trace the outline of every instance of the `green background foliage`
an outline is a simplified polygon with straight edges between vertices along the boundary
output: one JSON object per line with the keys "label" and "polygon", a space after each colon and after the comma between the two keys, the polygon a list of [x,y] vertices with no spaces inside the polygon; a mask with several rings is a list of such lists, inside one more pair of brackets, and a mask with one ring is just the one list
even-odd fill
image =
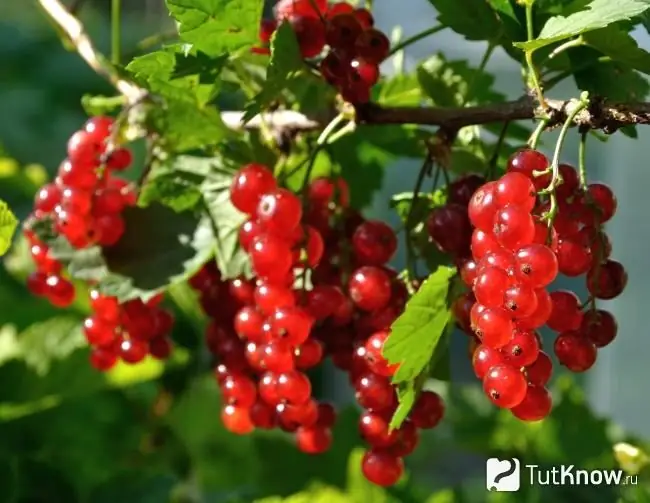
{"label": "green background foliage", "polygon": [[[330,113],[336,94],[301,61],[293,32],[284,24],[272,39],[270,59],[250,54],[264,6],[260,0],[168,0],[165,4],[178,27],[177,36],[163,10],[160,20],[147,21],[137,9],[124,13],[123,65],[115,69],[158,97],[142,106],[150,126],[159,133],[159,147],[173,156],[146,160],[143,141],[133,142],[138,166],[129,176],[135,181],[148,169],[138,208],[127,213],[127,237],[112,249],[73,252],[60,243],[54,247],[83,293],[83,280],[96,279],[104,291],[124,299],[168,291],[166,303],[178,316],[173,335],[178,347],[168,363],[148,361],[133,367],[122,365],[102,376],[87,365],[88,350],[79,326],[90,310],[83,295],[67,310],[57,310],[28,294],[23,282],[31,270],[26,242],[18,236],[0,269],[0,503],[299,502],[355,503],[380,502],[425,503],[580,501],[634,503],[650,501],[650,480],[644,466],[635,487],[525,487],[518,493],[487,493],[482,465],[487,456],[518,457],[526,464],[602,469],[625,468],[630,474],[643,456],[615,457],[614,444],[625,441],[645,450],[647,440],[634,438],[590,409],[578,381],[560,374],[553,385],[555,410],[542,424],[524,424],[488,405],[477,384],[449,381],[449,340],[464,336],[452,330],[447,300],[453,268],[426,240],[422,220],[431,209],[442,204],[440,169],[427,178],[426,195],[398,194],[389,203],[430,277],[394,326],[385,355],[402,366],[396,376],[402,402],[393,424],[403,421],[419,389],[434,388],[444,396],[448,414],[440,427],[423,435],[419,449],[408,460],[409,476],[397,486],[384,490],[368,484],[359,473],[360,443],[357,433],[358,412],[345,394],[326,385],[341,379],[327,369],[318,377],[320,395],[339,401],[342,411],[331,452],[315,458],[299,453],[284,434],[263,432],[240,438],[225,431],[220,422],[220,399],[202,340],[206,322],[184,280],[213,254],[226,278],[251,273],[248,262],[236,243],[237,227],[244,218],[228,202],[227,189],[236,167],[246,162],[266,162],[295,190],[301,186],[308,162],[313,161],[312,176],[341,174],[350,185],[353,207],[367,211],[385,181],[385,170],[395,159],[425,159],[432,131],[408,125],[364,126],[324,147],[312,160],[315,135],[299,136],[289,156],[281,150],[270,131],[231,131],[222,120],[221,111],[242,110],[249,116],[279,106],[322,118]],[[67,136],[85,120],[81,102],[88,112],[117,113],[123,101],[73,53],[67,52],[36,6],[0,6],[0,58],[6,72],[0,73],[0,108],[11,120],[0,123],[0,256],[14,233],[15,220],[5,204],[22,220],[27,216],[38,187],[51,178],[62,157]],[[428,0],[438,13],[431,18],[470,41],[502,48],[517,66],[529,50],[548,84],[572,78],[580,89],[621,101],[643,100],[647,96],[650,55],[638,46],[630,31],[646,21],[650,3],[642,0],[537,0],[534,40],[527,41],[524,6],[509,0]],[[384,77],[373,91],[373,100],[386,106],[422,105],[449,107],[506,101],[494,87],[494,75],[438,52],[413,67]],[[530,125],[512,125],[504,130],[502,146],[497,140],[501,126],[465,127],[448,155],[450,175],[501,169],[506,156],[530,135]],[[106,12],[90,5],[81,17],[102,50],[108,46]],[[170,30],[174,33],[165,43],[142,50],[141,37]],[[573,37],[581,37],[575,48],[548,60],[549,52]]]}

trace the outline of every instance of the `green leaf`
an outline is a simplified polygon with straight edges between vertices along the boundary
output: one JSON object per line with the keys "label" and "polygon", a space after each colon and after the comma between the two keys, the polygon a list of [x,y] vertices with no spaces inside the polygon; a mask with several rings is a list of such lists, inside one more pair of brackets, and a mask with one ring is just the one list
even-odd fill
{"label": "green leaf", "polygon": [[454,0],[429,0],[438,13],[438,22],[449,27],[454,31],[462,35],[468,40],[474,41],[483,40],[489,40],[496,41],[502,36],[502,27],[496,14],[485,0],[468,0],[461,2]]}
{"label": "green leaf", "polygon": [[617,63],[630,66],[630,67],[647,74],[650,74],[650,53],[639,47],[637,42],[629,33],[617,26],[609,26],[606,28],[593,31],[585,34],[584,38],[587,44],[609,57]]}
{"label": "green leaf", "polygon": [[448,61],[443,54],[438,53],[419,65],[416,71],[417,77],[424,93],[435,105],[445,107],[465,106],[469,103],[492,102],[504,101],[505,96],[500,93],[495,92],[492,88],[495,78],[490,74],[470,67],[466,60],[454,60]]}
{"label": "green leaf", "polygon": [[169,11],[179,24],[179,34],[184,41],[211,56],[234,52],[254,45],[258,40],[259,27],[264,3],[263,0],[165,0]]}
{"label": "green leaf", "polygon": [[[190,204],[195,200],[196,192],[200,193],[202,203],[210,216],[200,224],[212,229],[217,264],[224,278],[232,278],[240,275],[251,276],[250,262],[247,256],[239,246],[238,239],[238,230],[247,217],[235,208],[229,200],[229,190],[236,168],[224,157],[210,157],[178,156],[158,168],[152,179],[154,195],[158,190],[157,180],[161,179],[169,190],[165,193],[170,197],[177,196],[176,204]],[[253,158],[248,159],[252,162],[257,160]]]}
{"label": "green leaf", "polygon": [[125,223],[125,232],[117,244],[111,247],[74,250],[62,238],[51,243],[53,255],[68,265],[68,270],[72,277],[88,281],[96,281],[100,290],[105,294],[115,296],[122,300],[138,297],[149,298],[171,285],[185,280],[214,254],[215,238],[209,225],[191,212],[178,213],[159,203],[153,203],[149,206],[128,208],[122,213]]}
{"label": "green leaf", "polygon": [[4,255],[8,250],[18,223],[18,221],[5,202],[0,199],[0,256]]}
{"label": "green leaf", "polygon": [[244,121],[248,121],[263,110],[280,96],[289,83],[304,71],[305,67],[294,31],[288,22],[283,22],[275,32],[270,41],[270,49],[271,53],[265,81],[262,89],[246,108]]}
{"label": "green leaf", "polygon": [[430,361],[444,333],[451,314],[447,304],[447,294],[450,280],[455,273],[455,269],[450,267],[439,267],[423,284],[408,302],[403,313],[391,326],[391,333],[384,346],[383,355],[391,364],[399,364],[399,368],[392,379],[396,383],[412,381],[420,375]]}
{"label": "green leaf", "polygon": [[89,116],[100,115],[107,115],[124,106],[125,101],[123,96],[107,96],[86,94],[82,96],[81,103],[84,109]]}
{"label": "green leaf", "polygon": [[611,24],[630,19],[643,13],[650,7],[650,3],[646,0],[593,0],[585,9],[567,16],[556,16],[549,19],[544,26],[536,39],[528,42],[516,42],[515,46],[526,51],[533,51],[553,43],[591,31],[607,27]]}
{"label": "green leaf", "polygon": [[422,99],[422,91],[417,78],[416,74],[398,74],[391,78],[380,82],[376,87],[376,102],[385,106],[398,106],[419,105]]}
{"label": "green leaf", "polygon": [[73,351],[87,346],[87,342],[81,331],[81,322],[78,318],[66,317],[54,317],[40,323],[34,323],[18,336],[18,357],[24,361],[37,375],[42,376],[46,375],[50,369],[53,361],[66,359]]}
{"label": "green leaf", "polygon": [[204,54],[193,50],[188,53],[181,45],[175,45],[170,47],[135,58],[126,68],[137,82],[157,96],[165,99],[165,106],[155,105],[149,107],[149,118],[154,129],[164,136],[168,147],[176,151],[182,151],[200,148],[216,144],[232,134],[222,121],[220,112],[212,103],[219,89],[219,77],[228,57],[209,58]]}
{"label": "green leaf", "polygon": [[650,92],[650,86],[645,78],[637,72],[629,67],[615,63],[601,63],[597,61],[599,52],[589,48],[578,48],[568,55],[575,67],[586,61],[593,61],[593,63],[574,73],[575,82],[580,89],[585,90],[596,96],[605,96],[612,101],[643,101]]}
{"label": "green leaf", "polygon": [[394,413],[389,426],[391,430],[399,428],[408,417],[409,414],[415,403],[417,397],[418,391],[416,388],[414,381],[409,381],[398,385],[397,394],[399,404]]}

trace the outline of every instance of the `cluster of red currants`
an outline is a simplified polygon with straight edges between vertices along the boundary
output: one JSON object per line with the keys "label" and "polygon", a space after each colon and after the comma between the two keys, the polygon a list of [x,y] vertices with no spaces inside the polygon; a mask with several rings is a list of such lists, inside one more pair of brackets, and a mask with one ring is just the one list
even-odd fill
{"label": "cluster of red currants", "polygon": [[[48,246],[40,240],[30,228],[35,220],[52,219],[54,233],[65,238],[74,249],[82,249],[97,245],[105,247],[116,245],[125,231],[125,225],[121,213],[126,207],[135,205],[137,196],[127,181],[115,175],[131,166],[132,155],[129,149],[121,147],[109,150],[108,141],[115,121],[111,117],[97,116],[88,120],[83,127],[72,135],[67,146],[67,157],[60,166],[55,181],[44,186],[37,193],[31,218],[27,220],[24,233],[28,240],[32,258],[37,270],[28,277],[27,286],[34,295],[46,297],[53,305],[64,308],[71,305],[75,298],[75,286],[62,275],[62,264],[53,256]],[[157,306],[161,299],[157,297],[146,304],[136,299],[120,306],[116,298],[104,296],[93,290],[90,294],[93,313],[84,323],[84,333],[92,348],[91,362],[98,370],[108,370],[120,359],[128,363],[138,363],[148,354],[164,359],[171,352],[171,342],[166,336],[174,322],[171,314]]]}
{"label": "cluster of red currants", "polygon": [[[396,369],[387,363],[381,353],[390,325],[403,309],[408,294],[405,286],[385,264],[396,250],[396,238],[392,230],[381,222],[365,220],[350,208],[348,188],[343,180],[315,179],[309,185],[304,202],[292,192],[279,187],[270,170],[262,165],[248,164],[236,174],[230,192],[232,205],[249,217],[239,230],[240,245],[249,254],[255,277],[250,280],[240,278],[224,281],[211,261],[189,282],[200,294],[200,303],[212,320],[206,333],[207,345],[218,360],[216,375],[224,397],[223,422],[227,429],[238,434],[246,434],[257,428],[280,428],[295,435],[297,447],[303,452],[317,454],[328,450],[332,442],[331,429],[337,416],[332,405],[314,400],[311,382],[306,372],[320,364],[329,355],[336,366],[348,372],[359,402],[366,410],[360,419],[360,432],[371,447],[363,459],[362,468],[368,480],[381,485],[393,485],[403,473],[402,458],[417,446],[419,428],[433,428],[442,418],[444,406],[439,396],[431,391],[422,392],[409,419],[398,429],[390,432],[389,423],[397,405],[395,390],[390,378]],[[353,243],[349,251],[344,243]]]}
{"label": "cluster of red currants", "polygon": [[[454,313],[460,327],[474,337],[471,349],[474,372],[483,382],[485,393],[497,406],[509,409],[519,420],[534,421],[546,417],[551,409],[551,398],[545,387],[552,374],[552,360],[542,349],[541,340],[536,330],[545,325],[559,333],[554,343],[554,352],[560,363],[576,373],[585,371],[595,364],[597,349],[608,344],[616,337],[617,326],[614,318],[609,312],[595,308],[595,299],[611,299],[622,292],[628,279],[621,264],[609,259],[611,247],[601,226],[615,214],[616,201],[610,188],[600,182],[581,187],[576,169],[565,163],[558,168],[562,181],[554,190],[554,202],[540,194],[551,184],[552,174],[548,172],[549,161],[541,152],[524,148],[509,159],[505,174],[498,180],[484,184],[476,189],[469,203],[467,213],[473,229],[470,240],[471,257],[460,261],[461,278],[473,290],[455,300]],[[546,289],[555,279],[559,272],[567,276],[587,275],[587,287],[592,297],[585,311],[575,292],[560,290],[550,293]],[[467,228],[463,222],[463,235],[446,248],[460,255],[467,241]],[[551,225],[544,217],[551,212]],[[454,222],[461,222],[461,218],[455,214]]]}
{"label": "cluster of red currants", "polygon": [[[367,9],[355,7],[345,2],[340,2],[329,5],[327,0],[280,0],[275,8],[275,19],[263,21],[260,30],[260,38],[263,44],[267,45],[279,23],[286,21],[290,23],[296,35],[302,56],[306,58],[314,58],[321,55],[326,46],[330,49],[319,64],[321,73],[328,83],[336,87],[344,100],[356,104],[368,102],[370,98],[370,90],[380,77],[379,64],[388,56],[390,49],[390,42],[384,33],[374,27],[374,19]],[[254,52],[267,53],[268,48],[256,48]]]}

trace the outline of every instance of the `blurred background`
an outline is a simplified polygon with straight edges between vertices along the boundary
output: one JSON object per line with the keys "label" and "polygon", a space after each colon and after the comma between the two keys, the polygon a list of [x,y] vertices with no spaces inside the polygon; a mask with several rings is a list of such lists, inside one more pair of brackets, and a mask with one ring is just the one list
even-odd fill
{"label": "blurred background", "polygon": [[[229,434],[220,427],[217,388],[211,379],[197,379],[190,384],[172,372],[161,377],[166,391],[184,385],[181,401],[168,404],[157,383],[162,370],[152,365],[99,378],[87,366],[84,345],[77,326],[88,306],[80,304],[62,316],[45,303],[31,298],[21,282],[28,270],[19,242],[0,268],[0,464],[0,502],[168,502],[171,486],[175,501],[253,501],[253,495],[284,496],[303,489],[313,478],[338,487],[351,481],[346,458],[356,444],[354,410],[345,417],[337,432],[344,447],[320,462],[308,461],[269,437],[239,438]],[[414,475],[407,489],[381,494],[365,487],[351,501],[423,501],[436,495],[435,503],[463,501],[549,501],[548,493],[534,491],[516,496],[484,493],[483,460],[493,454],[516,454],[525,462],[575,462],[578,467],[614,467],[611,446],[615,440],[650,437],[650,405],[644,387],[650,378],[650,340],[645,319],[650,280],[647,255],[650,236],[647,206],[650,171],[645,166],[650,129],[641,127],[637,141],[617,134],[604,143],[590,138],[587,154],[589,177],[609,183],[619,196],[618,213],[608,226],[616,258],[628,268],[629,284],[620,298],[601,304],[614,313],[619,323],[619,338],[600,354],[595,368],[579,379],[563,380],[557,371],[561,407],[543,426],[521,426],[490,409],[477,391],[467,355],[466,337],[456,333],[452,340],[452,386],[433,383],[448,399],[449,419],[425,439],[409,461]],[[11,2],[0,2],[0,195],[23,219],[30,211],[34,192],[57,168],[64,155],[66,140],[87,117],[80,103],[82,96],[113,92],[75,53],[66,49],[35,2]],[[123,54],[141,54],[158,34],[173,34],[174,27],[162,0],[123,1]],[[375,23],[388,34],[399,25],[404,39],[433,25],[436,13],[425,0],[374,1]],[[407,70],[440,50],[450,59],[467,59],[477,67],[486,50],[485,43],[470,43],[448,30],[408,47],[403,64]],[[396,160],[386,167],[383,189],[376,194],[367,215],[397,224],[397,217],[387,205],[392,194],[412,189],[421,160]],[[514,100],[524,92],[519,66],[497,48],[486,68],[496,77],[496,89]],[[99,48],[108,52],[110,41],[109,2],[86,0],[80,16]],[[328,368],[321,377],[322,394],[344,405],[351,402],[347,380]],[[610,489],[579,494],[566,488],[550,497],[558,501],[617,501]],[[197,331],[202,322],[196,312],[175,297],[180,318],[176,331]],[[563,161],[577,163],[577,135],[569,135]],[[572,80],[553,89],[552,97],[565,98],[578,95]],[[554,145],[554,133],[543,136],[542,149],[549,153]],[[585,293],[579,283],[561,281],[556,286]],[[650,49],[650,41],[646,31],[636,34],[641,46]],[[383,69],[388,75],[395,70],[395,61],[386,62]],[[394,264],[399,269],[405,258],[398,254]],[[337,501],[333,492],[322,501]],[[168,411],[161,419],[157,407]],[[648,501],[634,495],[629,501]]]}

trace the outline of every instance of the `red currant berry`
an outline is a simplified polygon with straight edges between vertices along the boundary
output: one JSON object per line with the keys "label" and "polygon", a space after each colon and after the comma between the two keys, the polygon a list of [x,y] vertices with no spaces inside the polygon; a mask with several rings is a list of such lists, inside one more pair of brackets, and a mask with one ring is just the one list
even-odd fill
{"label": "red currant berry", "polygon": [[50,213],[55,210],[56,206],[60,204],[61,200],[62,191],[56,184],[50,183],[40,188],[36,195],[34,203],[34,211],[45,213]]}
{"label": "red currant berry", "polygon": [[358,8],[354,10],[354,15],[364,29],[368,29],[374,26],[374,19],[371,13],[368,9],[364,8]]}
{"label": "red currant berry", "polygon": [[[503,249],[496,239],[493,233],[480,230],[481,229],[474,229],[471,239],[471,249],[472,255],[476,260],[480,260],[489,253]],[[448,228],[445,232],[449,232]]]}
{"label": "red currant berry", "polygon": [[535,290],[530,284],[520,282],[509,286],[504,293],[504,307],[511,312],[513,318],[518,319],[526,318],[534,314],[537,309],[538,302]]}
{"label": "red currant berry", "polygon": [[597,218],[599,224],[605,223],[611,219],[616,212],[617,206],[617,201],[611,188],[605,184],[601,183],[591,183],[587,189],[589,198],[590,198],[594,208],[598,215]]}
{"label": "red currant berry", "polygon": [[455,204],[447,204],[433,210],[426,222],[427,230],[431,239],[442,252],[453,255],[462,256],[466,255],[472,242],[472,230],[466,208]]}
{"label": "red currant berry", "polygon": [[362,472],[369,481],[379,486],[386,487],[396,484],[402,476],[404,469],[402,458],[390,454],[380,450],[370,450],[365,453],[362,462]]}
{"label": "red currant berry", "polygon": [[605,300],[609,300],[619,296],[624,290],[627,284],[628,279],[628,275],[622,264],[617,261],[608,259],[604,262],[595,266],[588,271],[587,278],[587,287],[589,291],[594,297]]}
{"label": "red currant berry", "polygon": [[577,170],[573,166],[566,164],[559,164],[559,172],[562,182],[556,189],[556,195],[558,199],[565,200],[573,196],[579,187],[579,178]]}
{"label": "red currant berry", "polygon": [[148,345],[145,341],[134,339],[124,339],[119,342],[119,356],[125,363],[132,364],[136,364],[144,360],[148,353]]}
{"label": "red currant berry", "polygon": [[552,309],[552,304],[550,296],[548,292],[545,288],[539,288],[534,291],[537,299],[537,307],[531,315],[525,318],[516,319],[518,328],[525,330],[533,330],[539,328],[545,324],[550,316]]}
{"label": "red currant berry", "polygon": [[505,364],[506,360],[504,355],[501,351],[482,344],[479,344],[472,353],[472,365],[475,375],[482,380],[490,369],[497,366]]}
{"label": "red currant berry", "polygon": [[311,393],[311,384],[309,378],[301,372],[297,371],[289,371],[278,375],[276,388],[279,398],[283,401],[298,405],[306,402],[310,399]]}
{"label": "red currant berry", "polygon": [[444,415],[445,409],[444,403],[439,395],[432,391],[423,391],[419,395],[411,412],[409,417],[412,422],[417,428],[424,429],[430,429],[436,427],[442,419]]}
{"label": "red currant berry", "polygon": [[365,411],[361,416],[359,422],[359,432],[364,441],[368,443],[373,447],[380,448],[389,447],[397,442],[399,434],[397,430],[390,430],[390,415],[373,411]]}
{"label": "red currant berry", "polygon": [[538,335],[533,332],[516,330],[511,339],[501,350],[506,359],[507,363],[515,367],[525,367],[534,363],[537,359],[540,351],[538,339]]}
{"label": "red currant berry", "polygon": [[467,207],[473,195],[480,187],[486,183],[485,179],[483,176],[475,174],[469,174],[461,177],[449,184],[447,189],[448,195],[448,202],[451,203],[458,204],[464,207]]}
{"label": "red currant berry", "polygon": [[550,394],[544,387],[529,385],[525,396],[522,402],[518,405],[511,409],[512,414],[518,419],[529,422],[542,420],[550,414],[552,406],[552,402]]}
{"label": "red currant berry", "polygon": [[113,368],[118,363],[118,357],[116,353],[109,348],[105,347],[97,347],[92,349],[90,356],[90,363],[97,371],[105,372]]}
{"label": "red currant berry", "polygon": [[255,289],[254,294],[254,300],[256,305],[264,314],[269,315],[277,309],[287,307],[292,307],[296,305],[296,296],[292,288],[283,286],[279,284],[261,281]]}
{"label": "red currant berry", "polygon": [[97,243],[104,247],[109,247],[117,244],[126,230],[126,225],[123,217],[119,214],[114,213],[101,216],[95,219],[97,238]]}
{"label": "red currant berry", "polygon": [[298,346],[302,344],[307,340],[315,322],[314,318],[305,310],[299,307],[283,307],[275,310],[271,317],[271,325],[274,332],[285,341],[292,346]]}
{"label": "red currant berry", "polygon": [[542,387],[546,385],[549,382],[552,375],[553,364],[549,356],[543,351],[539,351],[537,358],[533,363],[525,368],[527,379],[530,384]]}
{"label": "red currant berry", "polygon": [[245,435],[251,433],[255,427],[251,419],[248,408],[232,405],[227,405],[222,409],[221,417],[224,427],[232,433],[239,435]]}
{"label": "red currant berry", "polygon": [[288,236],[296,230],[300,223],[302,216],[302,207],[300,199],[294,194],[286,189],[276,189],[263,195],[259,201],[256,212],[257,219],[268,231],[283,236]]}
{"label": "red currant berry", "polygon": [[93,136],[92,137],[101,140],[107,138],[111,134],[111,130],[115,122],[113,118],[106,116],[95,116],[88,119],[85,123],[82,129]]}
{"label": "red currant berry", "polygon": [[382,31],[371,28],[364,31],[356,37],[355,48],[356,54],[361,58],[369,62],[379,64],[387,57],[390,51],[390,41]]}
{"label": "red currant berry", "polygon": [[598,348],[604,347],[610,344],[616,337],[618,329],[618,325],[614,316],[609,311],[599,310],[590,310],[585,312],[580,327],[580,332]]}
{"label": "red currant berry", "polygon": [[519,278],[523,278],[535,288],[545,287],[555,280],[558,272],[558,262],[555,254],[551,249],[546,246],[538,244],[528,244],[518,249],[515,254],[516,266],[516,272]]}
{"label": "red currant berry", "polygon": [[44,294],[53,305],[60,308],[68,307],[73,303],[75,296],[75,290],[72,283],[60,276],[54,275],[47,277]]}
{"label": "red currant berry", "polygon": [[379,221],[374,220],[367,221],[358,226],[352,237],[352,248],[358,263],[364,265],[382,265],[389,261],[393,256],[397,248],[397,239],[392,229],[386,223]]}
{"label": "red currant berry", "polygon": [[554,351],[560,363],[573,372],[584,372],[593,366],[597,357],[597,348],[592,342],[577,331],[569,331],[559,334],[554,343]]}
{"label": "red currant berry", "polygon": [[515,172],[508,172],[497,181],[495,189],[495,195],[498,206],[504,207],[511,204],[517,206],[522,207],[524,211],[530,212],[534,208],[536,200],[536,195],[535,188],[529,177],[521,173]]}
{"label": "red currant berry", "polygon": [[495,216],[498,208],[495,191],[496,187],[496,182],[488,182],[477,190],[474,193],[468,206],[468,215],[473,226],[488,233],[493,233]]}
{"label": "red currant berry", "polygon": [[98,183],[98,175],[94,168],[81,164],[74,163],[67,159],[60,164],[58,175],[62,186],[71,187],[81,190],[93,190]]}
{"label": "red currant berry", "polygon": [[252,163],[245,166],[236,173],[230,188],[230,199],[232,203],[236,208],[244,213],[251,215],[255,213],[259,202],[263,195],[277,189],[277,183],[272,173],[266,166]]}
{"label": "red currant berry", "polygon": [[133,160],[133,155],[131,151],[127,148],[118,148],[109,154],[106,160],[106,167],[111,170],[120,171],[127,169],[131,164]]}
{"label": "red currant berry", "polygon": [[297,368],[303,370],[309,369],[317,366],[322,361],[324,353],[323,345],[317,339],[310,338],[294,350],[294,360]]}
{"label": "red currant berry", "polygon": [[256,400],[257,392],[255,382],[250,378],[241,374],[231,374],[224,379],[220,386],[223,395],[223,399],[225,403],[241,407],[248,408],[252,406]]}
{"label": "red currant berry", "polygon": [[589,270],[593,263],[592,249],[583,242],[578,237],[573,238],[563,238],[559,239],[556,253],[559,272],[566,276],[573,277],[579,276],[585,274]]}
{"label": "red currant berry", "polygon": [[391,409],[396,403],[396,397],[395,392],[388,378],[375,374],[371,372],[367,372],[358,378],[355,384],[357,402],[364,408],[381,411]]}
{"label": "red currant berry", "polygon": [[535,233],[535,225],[533,217],[527,210],[520,206],[509,205],[497,210],[495,215],[493,233],[495,238],[499,244],[508,249],[514,250],[524,245],[532,243]]}
{"label": "red currant berry", "polygon": [[84,320],[83,327],[84,334],[89,344],[93,346],[106,346],[114,342],[116,337],[116,325],[105,320],[104,320],[96,315],[87,318]]}
{"label": "red currant berry", "polygon": [[381,330],[373,334],[366,340],[365,345],[366,352],[365,355],[369,369],[373,372],[380,375],[388,377],[394,375],[399,365],[397,364],[390,364],[385,358],[382,353],[384,345],[389,335],[388,330]]}
{"label": "red currant berry", "polygon": [[391,284],[388,275],[381,268],[370,266],[364,266],[353,272],[348,284],[349,294],[353,302],[361,309],[367,311],[372,311],[380,309],[386,306],[390,300],[391,292]]}
{"label": "red currant berry", "polygon": [[548,327],[557,332],[563,332],[571,330],[577,330],[580,326],[582,320],[581,303],[579,298],[574,292],[567,290],[559,290],[554,292],[550,293],[552,304],[552,309],[551,314],[547,322]]}
{"label": "red currant berry", "polygon": [[310,427],[300,427],[295,431],[297,448],[302,452],[309,454],[321,454],[327,451],[331,446],[333,439],[331,429],[319,425],[315,425]]}
{"label": "red currant berry", "polygon": [[483,388],[485,393],[494,404],[501,408],[510,409],[520,404],[525,397],[527,389],[527,383],[523,373],[517,368],[507,365],[500,365],[489,369],[483,380]]}
{"label": "red currant berry", "polygon": [[349,188],[346,181],[342,178],[329,179],[329,178],[319,177],[310,182],[308,193],[308,198],[311,205],[326,207],[330,207],[331,205],[343,207],[348,207],[350,201]]}
{"label": "red currant berry", "polygon": [[485,267],[477,275],[476,279],[473,286],[473,291],[477,301],[484,306],[491,308],[501,308],[504,304],[504,295],[510,283],[510,276],[502,269],[495,267]]}
{"label": "red currant berry", "polygon": [[249,409],[249,416],[254,426],[263,429],[273,429],[277,424],[276,412],[274,407],[261,400],[257,400],[255,404]]}
{"label": "red currant berry", "polygon": [[249,251],[253,269],[258,276],[272,280],[277,280],[280,278],[285,278],[291,269],[293,260],[291,250],[286,241],[279,237],[268,234],[262,234],[255,237],[252,242]]}
{"label": "red currant berry", "polygon": [[324,23],[320,18],[316,17],[296,15],[289,18],[289,21],[296,36],[301,54],[305,58],[312,58],[318,56],[322,51],[326,43],[326,31]]}
{"label": "red currant berry", "polygon": [[328,9],[327,0],[279,0],[274,7],[275,18],[279,21],[298,15],[318,18]]}
{"label": "red currant berry", "polygon": [[95,167],[99,166],[99,160],[105,149],[104,139],[95,138],[93,134],[83,130],[78,130],[69,139],[67,147],[68,158],[72,163],[91,167]]}
{"label": "red currant berry", "polygon": [[506,310],[502,308],[491,309],[487,308],[479,316],[476,325],[475,333],[484,345],[497,349],[506,345],[510,340],[515,327],[510,313]]}
{"label": "red currant berry", "polygon": [[533,183],[537,191],[544,189],[550,184],[551,178],[551,173],[535,177],[534,172],[541,172],[546,170],[549,166],[549,161],[543,153],[529,148],[518,151],[509,158],[506,169],[507,172],[518,172],[528,177]]}
{"label": "red currant berry", "polygon": [[265,344],[260,347],[261,367],[270,371],[279,373],[289,371],[294,369],[293,350],[292,346],[284,340],[274,340]]}

